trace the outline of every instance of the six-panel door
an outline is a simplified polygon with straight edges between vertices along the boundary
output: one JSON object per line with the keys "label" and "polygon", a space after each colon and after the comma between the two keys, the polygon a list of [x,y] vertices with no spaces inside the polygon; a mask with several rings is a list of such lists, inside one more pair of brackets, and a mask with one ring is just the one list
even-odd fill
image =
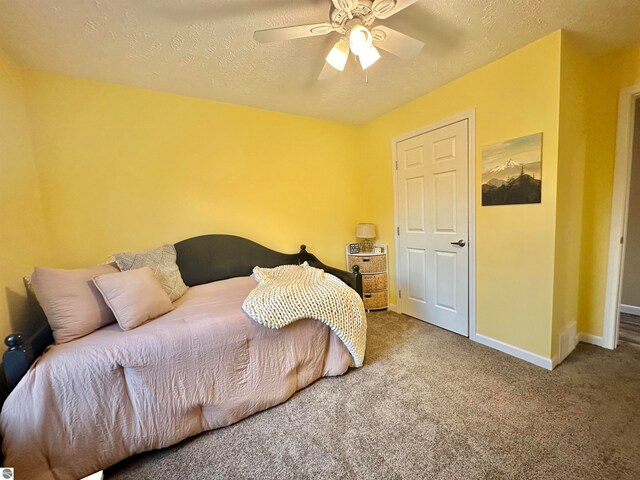
{"label": "six-panel door", "polygon": [[468,120],[463,120],[402,141],[397,144],[398,220],[399,229],[398,250],[398,281],[401,292],[401,309],[404,313],[463,335],[468,335],[468,158]]}

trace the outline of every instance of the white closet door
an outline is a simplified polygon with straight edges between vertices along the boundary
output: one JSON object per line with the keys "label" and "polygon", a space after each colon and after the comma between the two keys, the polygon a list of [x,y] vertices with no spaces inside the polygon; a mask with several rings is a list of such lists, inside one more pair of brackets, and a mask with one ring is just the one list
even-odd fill
{"label": "white closet door", "polygon": [[399,286],[401,294],[401,312],[463,335],[468,336],[469,293],[468,276],[468,193],[469,125],[466,119],[402,141],[397,144],[397,160],[399,247]]}

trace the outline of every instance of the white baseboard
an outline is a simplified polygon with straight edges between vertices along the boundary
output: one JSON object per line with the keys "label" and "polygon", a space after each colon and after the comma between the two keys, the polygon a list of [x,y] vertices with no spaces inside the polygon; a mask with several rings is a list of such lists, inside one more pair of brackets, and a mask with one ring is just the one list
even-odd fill
{"label": "white baseboard", "polygon": [[387,309],[389,310],[387,311],[396,312],[396,313],[398,312],[397,305],[395,304],[389,304]]}
{"label": "white baseboard", "polygon": [[620,304],[620,312],[628,314],[640,316],[640,307],[631,305]]}
{"label": "white baseboard", "polygon": [[558,354],[553,358],[554,362],[554,366],[563,362],[573,351],[578,344],[577,323],[573,322],[560,333],[558,340]]}
{"label": "white baseboard", "polygon": [[584,333],[578,333],[578,340],[581,342],[591,344],[605,348],[605,341],[603,337],[601,336],[597,336]]}
{"label": "white baseboard", "polygon": [[552,370],[554,368],[556,359],[548,358],[539,355],[528,351],[494,339],[477,333],[471,339],[477,342],[495,349],[548,370]]}

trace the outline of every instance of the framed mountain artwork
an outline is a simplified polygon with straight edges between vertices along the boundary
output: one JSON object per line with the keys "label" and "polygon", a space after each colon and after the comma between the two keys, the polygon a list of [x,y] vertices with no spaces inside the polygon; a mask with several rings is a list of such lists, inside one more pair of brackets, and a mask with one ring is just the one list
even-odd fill
{"label": "framed mountain artwork", "polygon": [[541,203],[541,196],[542,132],[482,147],[482,206]]}

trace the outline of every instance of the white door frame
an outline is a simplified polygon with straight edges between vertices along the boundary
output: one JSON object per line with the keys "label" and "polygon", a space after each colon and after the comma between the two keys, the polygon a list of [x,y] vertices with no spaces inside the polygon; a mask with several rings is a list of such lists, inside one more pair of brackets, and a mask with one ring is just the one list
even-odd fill
{"label": "white door frame", "polygon": [[631,173],[635,108],[636,99],[640,98],[640,83],[621,90],[619,98],[618,125],[616,143],[616,149],[609,246],[608,266],[603,326],[603,347],[611,349],[616,349],[618,340],[619,314],[621,296],[621,289],[623,270],[623,264],[626,241],[621,243],[621,239],[626,238],[626,232]]}
{"label": "white door frame", "polygon": [[392,162],[394,206],[394,238],[396,273],[396,307],[398,313],[402,313],[399,295],[399,284],[397,276],[399,271],[398,238],[399,221],[397,192],[398,192],[396,163],[397,159],[397,144],[407,139],[468,119],[468,217],[469,229],[468,233],[469,271],[468,283],[469,295],[469,338],[476,341],[476,213],[476,187],[475,108],[467,111],[399,136],[392,138]]}

